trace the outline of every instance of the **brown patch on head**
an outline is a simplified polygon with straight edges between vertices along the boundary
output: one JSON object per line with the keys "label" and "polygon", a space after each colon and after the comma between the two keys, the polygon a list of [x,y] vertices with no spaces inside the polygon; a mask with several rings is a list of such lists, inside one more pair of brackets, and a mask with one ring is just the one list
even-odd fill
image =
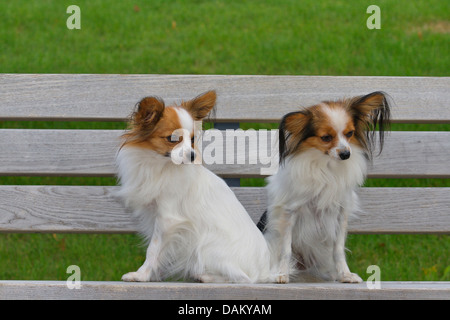
{"label": "brown patch on head", "polygon": [[138,105],[138,109],[133,114],[130,123],[130,130],[122,136],[124,140],[123,146],[131,146],[150,149],[155,151],[164,156],[168,156],[170,152],[178,143],[182,141],[183,137],[178,137],[178,140],[171,138],[174,131],[181,128],[181,124],[177,113],[174,107],[164,107],[164,102],[157,98],[149,97],[143,99]]}
{"label": "brown patch on head", "polygon": [[[317,149],[326,154],[328,154],[329,150],[335,147],[338,141],[336,132],[333,127],[327,126],[320,126],[317,130],[315,135],[308,138],[301,144],[300,150],[304,150],[309,148],[313,148]],[[324,140],[325,137],[328,140]]]}
{"label": "brown patch on head", "polygon": [[387,96],[384,92],[377,91],[369,94],[348,99],[344,101],[347,109],[352,116],[355,128],[354,131],[354,135],[360,146],[365,150],[368,157],[371,158],[374,147],[375,136],[377,125],[378,129],[380,152],[382,151],[384,142],[384,132],[389,129],[390,123],[390,104],[388,103]]}
{"label": "brown patch on head", "polygon": [[157,123],[153,132],[147,139],[139,145],[146,148],[151,149],[163,155],[167,156],[170,152],[178,143],[182,141],[183,137],[171,137],[174,131],[181,128],[181,124],[177,113],[173,107],[166,107],[160,121]]}
{"label": "brown patch on head", "polygon": [[311,119],[312,115],[310,109],[304,109],[304,110],[287,114],[283,117],[280,123],[279,130],[279,151],[280,163],[288,156],[297,151],[298,147],[302,142],[306,138],[313,134],[312,129],[311,123]]}
{"label": "brown patch on head", "polygon": [[131,123],[131,129],[143,139],[148,135],[150,135],[161,118],[165,109],[165,105],[163,100],[157,97],[145,97],[138,103],[136,111],[132,115],[130,125]]}
{"label": "brown patch on head", "polygon": [[279,146],[280,162],[290,155],[310,148],[314,148],[328,154],[330,150],[335,151],[337,146],[351,144],[360,146],[370,158],[373,146],[373,139],[376,127],[379,126],[380,150],[382,149],[384,137],[384,130],[389,127],[390,109],[386,96],[383,92],[374,92],[368,95],[335,101],[325,101],[297,112],[293,112],[286,115],[281,119],[279,134]]}
{"label": "brown patch on head", "polygon": [[294,135],[298,135],[304,130],[308,123],[311,119],[312,115],[310,112],[297,112],[286,115],[284,120],[285,128],[288,132]]}
{"label": "brown patch on head", "polygon": [[[132,114],[129,126],[129,131],[122,136],[124,142],[121,147],[130,146],[151,149],[165,156],[169,156],[171,151],[183,140],[183,136],[178,129],[183,129],[179,116],[180,108],[182,108],[189,113],[193,120],[201,120],[207,116],[214,108],[216,101],[216,95],[215,91],[209,91],[191,100],[182,102],[180,106],[173,106],[165,107],[163,100],[157,97],[147,97],[143,99],[137,104],[136,111]],[[191,140],[193,140],[193,131],[191,134]],[[183,115],[182,120],[187,116]],[[194,141],[191,143],[194,148]]]}
{"label": "brown patch on head", "polygon": [[214,108],[216,101],[216,91],[209,91],[202,94],[193,99],[188,101],[182,102],[181,106],[187,110],[196,121],[204,119],[210,112]]}
{"label": "brown patch on head", "polygon": [[329,154],[331,149],[336,148],[340,143],[341,139],[346,139],[349,143],[352,142],[354,131],[355,129],[352,116],[347,112],[344,101],[326,101],[303,110],[303,111],[292,113],[285,116],[280,127],[283,129],[284,135],[279,139],[283,144],[280,148],[280,154],[282,154],[282,158],[290,154],[301,152],[307,149],[316,149],[325,154]]}
{"label": "brown patch on head", "polygon": [[326,101],[318,105],[311,107],[313,118],[314,135],[306,139],[301,145],[300,150],[303,150],[309,148],[314,148],[326,154],[329,154],[330,150],[337,147],[343,137],[349,141],[352,138],[354,129],[352,118],[346,111],[342,102],[340,101]]}
{"label": "brown patch on head", "polygon": [[384,105],[386,99],[384,94],[380,92],[375,92],[367,95],[355,97],[351,99],[345,100],[342,102],[346,104],[346,107],[352,115],[359,114],[362,118],[361,120],[369,121],[371,116],[373,112],[379,108]]}

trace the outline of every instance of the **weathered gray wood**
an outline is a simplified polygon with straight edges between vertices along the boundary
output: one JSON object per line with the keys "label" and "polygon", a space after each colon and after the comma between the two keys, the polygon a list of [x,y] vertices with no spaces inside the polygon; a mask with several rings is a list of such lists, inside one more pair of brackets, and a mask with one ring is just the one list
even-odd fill
{"label": "weathered gray wood", "polygon": [[[50,75],[2,74],[0,78],[0,120],[44,120],[125,121],[139,98],[150,95],[159,95],[169,104],[193,97],[206,90],[216,89],[218,93],[217,122],[278,122],[281,116],[298,108],[320,102],[382,90],[388,93],[396,103],[392,111],[394,123],[450,123],[450,77],[358,77],[282,76],[104,75],[73,75],[61,74]],[[365,284],[316,283],[266,284],[131,283],[115,282],[83,282],[80,290],[69,290],[64,281],[0,281],[0,299],[267,299],[450,299],[450,282],[381,282],[382,290],[369,290]],[[134,233],[136,228],[129,214],[120,202],[112,196],[117,187],[77,186],[0,186],[0,232]],[[99,130],[0,130],[0,175],[35,175],[112,176],[114,172],[114,156],[118,146],[119,131]],[[450,230],[450,198],[448,188],[364,188],[359,191],[364,212],[349,223],[349,233],[437,233],[448,234]],[[376,159],[370,171],[369,177],[406,177],[450,178],[449,132],[392,132],[381,157]],[[225,177],[259,177],[262,165],[250,165],[248,156],[256,152],[254,147],[247,154],[234,151],[244,164],[208,165],[211,170]],[[266,196],[263,188],[232,188],[256,223],[266,207]]]}
{"label": "weathered gray wood", "polygon": [[[0,175],[22,175],[27,176],[40,175],[51,176],[55,175],[78,176],[111,176],[115,174],[114,160],[119,144],[119,137],[123,132],[119,130],[40,130],[0,129]],[[450,178],[450,166],[443,164],[450,163],[450,152],[444,152],[449,149],[450,132],[392,132],[386,139],[385,147],[380,157],[375,157],[373,164],[369,170],[369,177],[379,178],[383,177],[414,178]],[[207,167],[217,174],[223,177],[262,177],[268,174],[261,174],[261,168],[266,168],[270,165],[261,164],[258,150],[256,146],[249,148],[246,140],[245,152],[238,152],[237,147],[233,150],[226,148],[221,159],[225,163],[226,159],[226,153],[238,154],[232,164],[210,164],[214,159],[206,153],[203,154],[204,162]],[[279,148],[276,140],[271,153],[274,158],[273,163],[278,164],[277,156],[275,152]],[[250,164],[249,155],[258,155],[257,164]]]}
{"label": "weathered gray wood", "polygon": [[[65,281],[0,281],[0,299],[35,299],[39,300],[80,299],[119,299],[130,300],[134,299],[171,300],[228,300],[223,302],[224,305],[234,305],[230,300],[272,300],[337,299],[377,299],[384,300],[391,299],[395,300],[416,299],[439,299],[446,300],[450,299],[450,282],[381,282],[381,289],[368,289],[366,283],[354,284],[347,284],[327,282],[321,283],[260,284],[211,284],[172,282],[158,282],[136,283],[81,281],[81,289],[68,289]],[[223,315],[223,309],[213,313],[217,315]],[[166,310],[174,313],[178,311],[178,307],[174,310]],[[270,302],[265,301],[264,305],[269,306]],[[272,313],[276,312],[272,307]]]}
{"label": "weathered gray wood", "polygon": [[[240,123],[238,122],[229,122],[227,123],[214,123],[214,129],[221,130],[221,131],[229,129],[233,130],[237,130],[240,129]],[[228,186],[233,187],[239,187],[240,185],[240,179],[241,178],[238,177],[234,178],[224,178],[224,179]]]}
{"label": "weathered gray wood", "polygon": [[123,121],[128,116],[138,100],[145,96],[152,95],[159,95],[169,103],[191,98],[207,90],[216,89],[218,93],[217,114],[217,121],[235,122],[239,121],[278,122],[282,115],[294,110],[299,106],[308,106],[321,101],[369,93],[380,89],[390,94],[397,105],[393,108],[393,118],[395,122],[450,123],[450,110],[447,105],[450,100],[450,77],[370,77],[300,76],[197,75],[114,75],[92,74],[2,74],[0,78],[0,119],[21,120],[58,120]]}
{"label": "weathered gray wood", "polygon": [[362,188],[357,192],[360,196],[362,210],[365,211],[349,222],[349,232],[354,233],[372,233],[376,234],[387,233],[436,233],[450,233],[450,188]]}
{"label": "weathered gray wood", "polygon": [[[135,232],[136,228],[129,214],[118,199],[114,198],[113,194],[117,187],[81,186],[0,186],[0,232],[93,233],[126,233]],[[357,217],[349,222],[349,233],[421,233],[446,234],[450,233],[450,188],[363,188],[359,191],[363,211]],[[249,213],[255,224],[266,209],[266,193],[264,188],[256,187],[239,187],[232,189]]]}
{"label": "weathered gray wood", "polygon": [[37,130],[3,129],[0,133],[0,171],[0,175],[42,175],[99,176],[112,176],[115,171],[114,163],[115,155],[120,145],[119,136],[123,133],[119,130]]}
{"label": "weathered gray wood", "polygon": [[0,210],[1,230],[9,232],[66,232],[70,233],[87,232],[109,232],[113,233],[134,232],[135,228],[129,215],[119,201],[115,199],[113,193],[116,187],[80,186],[0,186],[0,195],[1,203]]}

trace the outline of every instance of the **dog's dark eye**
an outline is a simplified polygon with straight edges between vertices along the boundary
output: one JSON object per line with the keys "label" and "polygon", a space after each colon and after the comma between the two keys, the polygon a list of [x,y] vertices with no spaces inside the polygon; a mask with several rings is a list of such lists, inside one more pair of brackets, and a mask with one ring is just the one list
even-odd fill
{"label": "dog's dark eye", "polygon": [[354,131],[350,131],[346,134],[344,135],[348,138],[349,138],[353,136]]}
{"label": "dog's dark eye", "polygon": [[325,136],[321,136],[322,141],[327,142],[329,142],[334,138],[330,135],[323,135]]}

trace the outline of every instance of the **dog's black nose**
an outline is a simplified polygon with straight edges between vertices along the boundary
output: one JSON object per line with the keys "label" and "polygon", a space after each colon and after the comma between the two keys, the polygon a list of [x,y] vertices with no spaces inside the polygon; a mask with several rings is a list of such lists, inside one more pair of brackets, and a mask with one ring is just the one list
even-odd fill
{"label": "dog's black nose", "polygon": [[346,150],[340,153],[339,154],[339,158],[340,156],[341,160],[345,160],[349,158],[350,158],[351,153],[349,152],[351,151]]}
{"label": "dog's black nose", "polygon": [[195,160],[196,156],[195,151],[192,150],[190,155],[191,161],[192,162]]}

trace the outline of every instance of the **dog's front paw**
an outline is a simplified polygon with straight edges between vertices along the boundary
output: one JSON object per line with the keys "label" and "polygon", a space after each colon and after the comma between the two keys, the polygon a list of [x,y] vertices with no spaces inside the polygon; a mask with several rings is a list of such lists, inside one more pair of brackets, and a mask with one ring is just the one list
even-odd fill
{"label": "dog's front paw", "polygon": [[148,282],[150,279],[150,275],[140,272],[131,272],[124,274],[121,279],[126,282]]}
{"label": "dog's front paw", "polygon": [[346,273],[342,274],[339,280],[340,282],[345,283],[361,283],[363,280],[355,273]]}
{"label": "dog's front paw", "polygon": [[280,274],[275,277],[275,282],[277,283],[284,284],[289,283],[289,275],[287,274]]}

